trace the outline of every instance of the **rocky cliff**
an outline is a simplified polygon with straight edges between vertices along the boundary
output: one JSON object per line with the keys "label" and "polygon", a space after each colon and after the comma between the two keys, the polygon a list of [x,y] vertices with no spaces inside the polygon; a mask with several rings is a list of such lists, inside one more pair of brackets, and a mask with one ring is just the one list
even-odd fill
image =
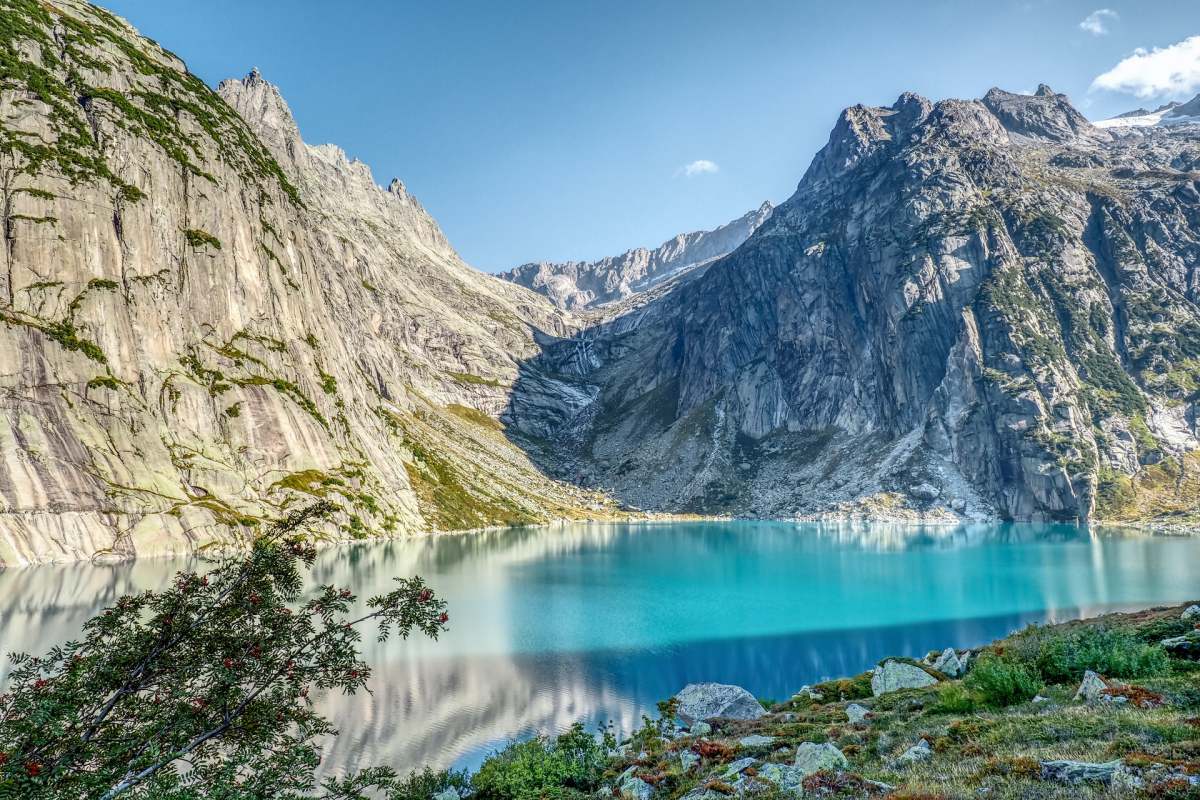
{"label": "rocky cliff", "polygon": [[[573,442],[569,454],[540,450],[542,466],[638,506],[761,515],[825,512],[1036,519],[1143,518],[1196,511],[1195,402],[1199,376],[1200,132],[1195,125],[1144,129],[1124,137],[1094,128],[1064,97],[1043,86],[1032,97],[994,90],[981,100],[932,102],[907,93],[889,108],[855,106],[845,111],[793,195],[741,247],[677,290],[557,344],[525,367],[506,419],[532,436]],[[597,397],[588,407],[535,414],[544,374],[570,375],[579,392]]]}
{"label": "rocky cliff", "polygon": [[714,229],[677,235],[654,249],[636,248],[619,255],[592,262],[530,262],[498,276],[543,294],[560,308],[576,310],[611,303],[651,289],[726,255],[738,247],[771,215],[773,205],[765,201],[762,205],[739,218]]}
{"label": "rocky cliff", "polygon": [[245,534],[297,503],[323,496],[341,508],[327,535],[340,538],[542,520],[602,511],[598,497],[547,478],[506,438],[496,419],[521,361],[539,352],[538,336],[569,336],[573,322],[535,293],[474,271],[461,262],[435,223],[398,180],[381,190],[363,164],[349,160],[337,147],[305,145],[280,94],[256,73],[221,85],[219,96],[186,70],[184,63],[100,8],[69,1],[0,0],[0,207],[4,237],[0,278],[0,563],[185,550]]}

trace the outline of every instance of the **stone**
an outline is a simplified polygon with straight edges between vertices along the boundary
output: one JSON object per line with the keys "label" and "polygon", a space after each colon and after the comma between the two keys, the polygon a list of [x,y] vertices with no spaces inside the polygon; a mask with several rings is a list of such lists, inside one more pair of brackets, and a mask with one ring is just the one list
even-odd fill
{"label": "stone", "polygon": [[712,725],[703,720],[692,723],[688,729],[689,733],[694,736],[706,736],[712,733]]}
{"label": "stone", "polygon": [[924,762],[932,758],[933,752],[927,740],[921,739],[918,743],[909,748],[897,758],[896,763],[897,767],[906,767],[916,763]]}
{"label": "stone", "polygon": [[739,740],[739,746],[746,748],[754,748],[767,747],[775,742],[776,738],[772,736],[754,734],[743,737]]}
{"label": "stone", "polygon": [[892,659],[888,659],[875,668],[871,683],[873,696],[877,696],[902,689],[921,688],[937,684],[937,679],[921,668],[908,663]]}
{"label": "stone", "polygon": [[794,795],[801,793],[803,780],[809,773],[798,767],[783,764],[769,763],[763,765],[758,771],[757,777],[775,785],[785,793]]}
{"label": "stone", "polygon": [[738,775],[746,769],[753,766],[757,763],[757,759],[750,757],[744,757],[728,764],[726,768],[722,773],[724,778],[732,778]]}
{"label": "stone", "polygon": [[1183,635],[1162,640],[1161,645],[1169,654],[1175,657],[1196,660],[1200,660],[1200,632],[1194,631]]}
{"label": "stone", "polygon": [[697,683],[688,685],[675,696],[678,703],[676,715],[686,726],[698,721],[720,718],[743,720],[759,719],[767,713],[756,698],[749,691],[737,686],[715,683]]}
{"label": "stone", "polygon": [[1073,699],[1078,702],[1093,703],[1100,702],[1108,685],[1097,673],[1091,670],[1087,670]]}
{"label": "stone", "polygon": [[1067,760],[1042,761],[1040,775],[1043,780],[1051,780],[1067,784],[1090,783],[1110,783],[1118,772],[1123,766],[1123,762],[1119,759],[1103,763],[1095,763]]}
{"label": "stone", "polygon": [[649,800],[653,792],[653,787],[636,775],[636,767],[629,767],[622,775],[619,780],[618,787],[619,796],[624,800]]}
{"label": "stone", "polygon": [[857,724],[865,721],[871,710],[857,703],[851,703],[845,709],[849,722],[853,724]]}
{"label": "stone", "polygon": [[936,487],[929,483],[921,483],[909,489],[910,495],[918,499],[928,501],[936,500],[940,495],[940,490]]}
{"label": "stone", "polygon": [[842,752],[834,745],[830,743],[817,744],[809,742],[804,742],[797,747],[793,765],[797,769],[805,776],[821,771],[843,769],[848,767],[848,761]]}
{"label": "stone", "polygon": [[1032,698],[1031,702],[1037,704],[1046,703],[1050,701],[1047,697],[1037,694]]}
{"label": "stone", "polygon": [[701,757],[690,749],[686,749],[680,752],[680,761],[682,770],[686,773],[697,766],[701,762]]}
{"label": "stone", "polygon": [[1186,608],[1181,615],[1181,619],[1186,620],[1190,620],[1195,619],[1200,621],[1200,604],[1193,604]]}
{"label": "stone", "polygon": [[934,669],[951,677],[957,677],[961,675],[964,670],[956,652],[953,648],[948,647],[939,656],[932,665]]}

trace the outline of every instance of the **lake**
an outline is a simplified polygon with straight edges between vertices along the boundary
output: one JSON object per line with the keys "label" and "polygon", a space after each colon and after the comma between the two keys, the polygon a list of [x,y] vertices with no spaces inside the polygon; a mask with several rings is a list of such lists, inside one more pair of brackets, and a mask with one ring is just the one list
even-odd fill
{"label": "lake", "polygon": [[[486,753],[512,738],[563,729],[577,719],[594,726],[610,720],[625,731],[688,682],[708,680],[740,684],[762,698],[787,699],[803,684],[860,672],[885,655],[919,656],[933,649],[979,645],[1030,623],[1200,598],[1200,537],[1166,537],[1090,530],[1068,525],[974,525],[924,528],[873,523],[835,524],[736,521],[721,522],[567,525],[361,544],[324,550],[313,569],[312,584],[337,583],[364,597],[386,590],[392,577],[420,574],[449,602],[451,629],[437,643],[418,638],[379,645],[367,636],[364,654],[375,670],[372,695],[323,697],[323,707],[344,732],[326,752],[329,770],[386,762],[403,770],[420,766],[476,766]],[[5,652],[43,650],[76,634],[85,619],[126,592],[162,586],[188,559],[52,566],[0,572],[0,644]]]}

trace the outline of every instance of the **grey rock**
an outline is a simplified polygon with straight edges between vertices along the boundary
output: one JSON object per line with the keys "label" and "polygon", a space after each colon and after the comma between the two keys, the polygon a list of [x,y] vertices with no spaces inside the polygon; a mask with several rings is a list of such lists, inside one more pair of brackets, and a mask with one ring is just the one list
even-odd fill
{"label": "grey rock", "polygon": [[851,703],[845,709],[849,722],[855,724],[863,722],[871,711],[869,709],[857,703]]}
{"label": "grey rock", "polygon": [[875,668],[871,682],[873,695],[877,696],[902,689],[920,688],[936,684],[937,680],[922,669],[909,663],[888,659]]}
{"label": "grey rock", "polygon": [[1184,610],[1181,615],[1181,619],[1185,620],[1189,620],[1193,619],[1200,620],[1200,605],[1194,604]]}
{"label": "grey rock", "polygon": [[681,767],[684,772],[688,772],[699,764],[701,760],[699,755],[688,748],[680,752],[680,759]]}
{"label": "grey rock", "polygon": [[636,767],[631,767],[622,774],[618,783],[618,792],[622,800],[649,800],[653,793],[653,787],[636,775]]}
{"label": "grey rock", "polygon": [[965,670],[955,650],[947,647],[932,664],[933,668],[951,677],[959,677]]}
{"label": "grey rock", "polygon": [[1091,670],[1087,670],[1074,696],[1074,700],[1078,702],[1093,703],[1099,702],[1107,695],[1103,694],[1109,685],[1098,674]]}
{"label": "grey rock", "polygon": [[929,501],[936,500],[940,495],[940,490],[931,484],[927,483],[922,483],[915,486],[911,487],[909,491],[910,495],[921,500]]}
{"label": "grey rock", "polygon": [[743,737],[738,740],[741,747],[750,748],[755,748],[766,747],[772,744],[776,741],[776,737],[755,734]]}
{"label": "grey rock", "polygon": [[753,695],[741,687],[715,683],[689,684],[675,696],[678,701],[677,716],[686,726],[698,721],[720,718],[746,720],[757,719],[765,715],[766,711]]}
{"label": "grey rock", "polygon": [[763,765],[758,771],[757,777],[779,787],[785,794],[802,794],[802,782],[809,773],[798,767],[774,763],[769,763]]}
{"label": "grey rock", "polygon": [[750,757],[745,757],[729,763],[722,774],[727,778],[731,778],[738,775],[746,769],[753,766],[757,763],[757,759]]}
{"label": "grey rock", "polygon": [[844,769],[849,765],[845,756],[837,747],[830,743],[817,744],[806,742],[799,745],[796,750],[793,766],[805,776],[810,775],[819,771]]}
{"label": "grey rock", "polygon": [[921,739],[918,743],[909,748],[897,758],[896,765],[900,767],[912,766],[910,765],[926,761],[932,758],[933,752],[927,740]]}
{"label": "grey rock", "polygon": [[1170,655],[1180,658],[1186,658],[1195,660],[1200,659],[1200,632],[1194,631],[1180,636],[1167,638],[1161,641],[1161,645]]}
{"label": "grey rock", "polygon": [[699,736],[706,736],[712,733],[712,726],[708,722],[701,720],[690,723],[689,730],[690,735]]}
{"label": "grey rock", "polygon": [[1120,759],[1103,763],[1094,763],[1066,760],[1041,761],[1041,778],[1069,784],[1088,783],[1110,783],[1123,766],[1123,762]]}

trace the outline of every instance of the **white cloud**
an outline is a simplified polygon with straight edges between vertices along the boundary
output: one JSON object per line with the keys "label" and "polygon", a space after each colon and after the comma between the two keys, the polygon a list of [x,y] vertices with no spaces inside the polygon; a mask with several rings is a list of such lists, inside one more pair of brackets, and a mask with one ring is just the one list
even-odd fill
{"label": "white cloud", "polygon": [[677,175],[681,175],[688,177],[708,173],[715,173],[719,171],[719,165],[712,161],[705,159],[699,159],[683,166],[677,171]]}
{"label": "white cloud", "polygon": [[1091,84],[1091,90],[1101,89],[1132,94],[1140,98],[1146,98],[1169,95],[1176,96],[1193,94],[1200,90],[1200,36],[1192,36],[1180,42],[1163,48],[1155,48],[1149,51],[1139,48],[1108,71],[1096,77]]}
{"label": "white cloud", "polygon": [[1080,29],[1095,36],[1102,36],[1106,35],[1110,32],[1108,24],[1119,20],[1119,16],[1116,11],[1106,8],[1096,9],[1078,24]]}

